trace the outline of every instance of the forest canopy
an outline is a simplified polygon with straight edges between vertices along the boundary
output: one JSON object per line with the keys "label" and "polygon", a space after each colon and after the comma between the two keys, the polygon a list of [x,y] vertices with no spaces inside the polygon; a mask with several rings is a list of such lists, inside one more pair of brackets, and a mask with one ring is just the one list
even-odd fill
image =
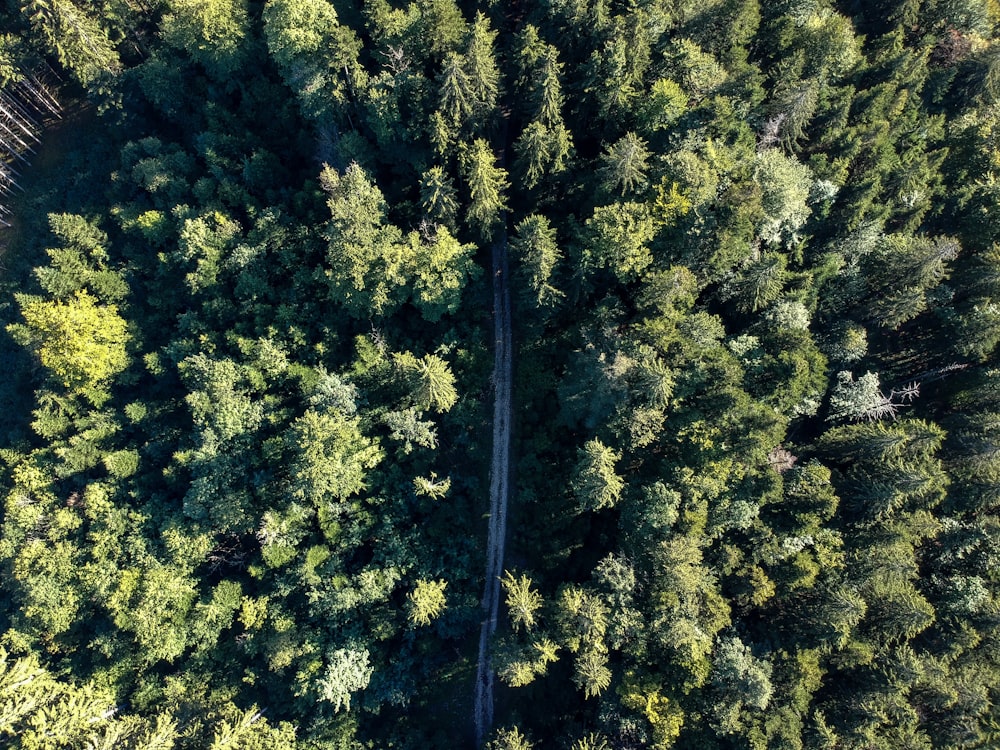
{"label": "forest canopy", "polygon": [[0,599],[0,745],[27,750],[70,748],[304,750],[483,747],[492,750],[967,750],[1000,747],[1000,9],[995,0],[539,0],[0,0],[0,357]]}

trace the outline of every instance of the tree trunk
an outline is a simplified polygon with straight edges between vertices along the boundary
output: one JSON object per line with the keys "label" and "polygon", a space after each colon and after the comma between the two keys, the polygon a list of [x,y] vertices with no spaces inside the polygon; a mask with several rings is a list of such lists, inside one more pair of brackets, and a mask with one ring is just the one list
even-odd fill
{"label": "tree trunk", "polygon": [[12,130],[5,120],[5,118],[0,118],[0,130],[7,134],[12,141],[20,145],[25,150],[34,153],[34,150],[18,136],[14,130]]}
{"label": "tree trunk", "polygon": [[29,123],[33,132],[40,132],[41,128],[38,122],[31,115],[23,102],[13,95],[5,90],[0,89],[0,101],[4,102],[9,106],[11,110],[20,115],[23,121]]}

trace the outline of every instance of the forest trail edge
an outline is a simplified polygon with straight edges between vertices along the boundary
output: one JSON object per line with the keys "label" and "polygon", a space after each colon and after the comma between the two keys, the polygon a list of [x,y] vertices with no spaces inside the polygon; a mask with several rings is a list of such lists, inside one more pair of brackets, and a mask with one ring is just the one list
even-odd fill
{"label": "forest trail edge", "polygon": [[481,627],[475,688],[474,717],[477,748],[493,724],[493,693],[495,676],[489,651],[490,641],[496,629],[500,597],[500,580],[503,572],[509,480],[512,360],[511,305],[508,285],[506,230],[502,230],[501,236],[493,245],[491,270],[493,277],[495,357],[494,366],[494,409],[490,491],[490,504],[484,593],[482,603],[485,617]]}

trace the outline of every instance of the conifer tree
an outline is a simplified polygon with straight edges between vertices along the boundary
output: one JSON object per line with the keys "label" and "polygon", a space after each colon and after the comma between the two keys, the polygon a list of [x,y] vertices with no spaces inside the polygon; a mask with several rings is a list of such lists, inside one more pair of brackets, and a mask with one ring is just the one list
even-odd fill
{"label": "conifer tree", "polygon": [[485,139],[477,138],[463,155],[463,166],[471,200],[467,209],[466,218],[470,225],[484,237],[488,238],[492,236],[503,211],[507,208],[507,192],[509,185],[506,170],[496,164],[496,156]]}
{"label": "conifer tree", "polygon": [[22,0],[22,13],[28,17],[33,30],[43,38],[47,47],[55,54],[61,64],[68,70],[86,87],[95,86],[102,77],[120,72],[122,65],[118,52],[99,16],[94,15],[93,10],[83,7],[69,0]]}
{"label": "conifer tree", "polygon": [[581,510],[598,510],[612,507],[619,501],[626,482],[615,472],[615,465],[622,457],[599,440],[595,439],[587,442],[579,452],[579,458],[573,485]]}

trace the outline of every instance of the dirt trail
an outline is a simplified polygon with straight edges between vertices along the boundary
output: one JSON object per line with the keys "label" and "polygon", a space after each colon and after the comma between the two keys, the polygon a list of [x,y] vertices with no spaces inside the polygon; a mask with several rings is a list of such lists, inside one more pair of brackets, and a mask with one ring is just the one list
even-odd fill
{"label": "dirt trail", "polygon": [[493,445],[491,465],[490,504],[484,593],[482,603],[485,618],[481,627],[475,688],[474,718],[477,747],[481,745],[485,734],[492,728],[494,699],[493,693],[495,679],[489,647],[491,639],[496,629],[503,569],[510,470],[512,347],[510,294],[507,283],[507,237],[504,229],[501,236],[494,244],[492,250],[495,356],[493,379],[494,391]]}

